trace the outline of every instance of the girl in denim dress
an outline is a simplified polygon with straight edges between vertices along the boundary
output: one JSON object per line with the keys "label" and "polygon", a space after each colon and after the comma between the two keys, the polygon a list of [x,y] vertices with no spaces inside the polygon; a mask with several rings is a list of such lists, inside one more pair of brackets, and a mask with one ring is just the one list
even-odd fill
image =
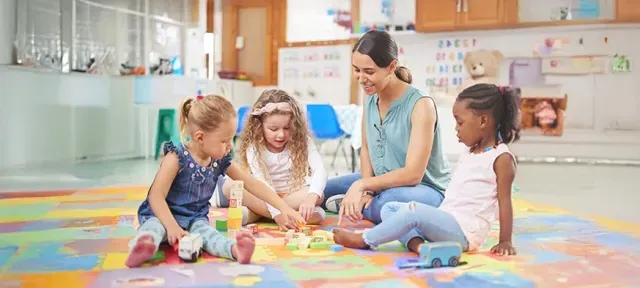
{"label": "girl in denim dress", "polygon": [[252,234],[241,232],[233,240],[223,236],[210,225],[208,215],[210,206],[209,202],[220,177],[226,174],[232,179],[244,181],[248,193],[252,194],[279,209],[286,217],[287,221],[305,223],[300,214],[291,208],[266,185],[255,179],[231,160],[230,152],[237,125],[237,115],[232,103],[220,96],[199,96],[195,99],[188,99],[180,106],[180,128],[183,138],[189,137],[190,141],[176,145],[170,142],[165,144],[163,148],[165,156],[145,200],[138,209],[138,217],[140,224],[137,235],[131,242],[131,250],[126,262],[127,267],[136,267],[153,257],[161,242],[166,241],[171,245],[177,244],[182,237],[190,233],[199,233],[203,239],[203,249],[211,255],[236,260],[240,263],[249,263],[255,247],[255,241]]}

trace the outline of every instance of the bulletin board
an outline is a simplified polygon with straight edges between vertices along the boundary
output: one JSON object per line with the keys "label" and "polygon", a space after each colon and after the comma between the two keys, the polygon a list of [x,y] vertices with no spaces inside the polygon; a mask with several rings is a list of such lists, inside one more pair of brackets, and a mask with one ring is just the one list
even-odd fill
{"label": "bulletin board", "polygon": [[351,45],[334,45],[330,46],[292,47],[279,49],[278,72],[278,87],[288,92],[302,103],[325,103],[333,105],[348,105],[350,101],[352,73],[351,68]]}
{"label": "bulletin board", "polygon": [[414,37],[398,37],[396,40],[400,50],[399,61],[402,65],[404,62],[411,71],[414,78],[414,85],[433,96],[439,97],[435,94],[449,94],[453,97],[457,87],[461,85],[468,76],[463,62],[465,54],[469,51],[482,48],[478,39],[471,37],[430,37],[430,39],[421,43],[414,40],[420,36]]}
{"label": "bulletin board", "polygon": [[[407,62],[413,75],[415,85],[432,96],[438,97],[438,92],[452,99],[456,98],[454,79],[460,79],[464,82],[468,74],[463,65],[461,70],[454,72],[453,66],[464,64],[458,54],[480,49],[499,50],[505,56],[500,69],[499,83],[503,85],[526,86],[545,84],[551,85],[560,84],[558,95],[567,95],[569,100],[566,106],[566,128],[573,129],[602,131],[607,130],[640,130],[640,115],[636,112],[640,104],[640,98],[635,96],[640,89],[640,81],[631,79],[640,79],[640,71],[634,68],[634,60],[640,59],[640,52],[635,48],[640,42],[640,31],[635,23],[628,25],[561,28],[545,28],[422,34],[411,36],[396,37],[396,41],[405,54],[402,60]],[[468,47],[456,47],[455,39],[467,39]],[[451,52],[456,56],[452,61]]]}
{"label": "bulletin board", "polygon": [[465,79],[467,74],[464,64],[464,57],[467,52],[475,49],[478,41],[474,38],[447,38],[445,39],[439,39],[433,43],[438,47],[428,56],[432,57],[428,61],[426,69],[428,76],[426,80],[426,84],[432,87],[438,87],[446,93],[451,89],[460,86]]}

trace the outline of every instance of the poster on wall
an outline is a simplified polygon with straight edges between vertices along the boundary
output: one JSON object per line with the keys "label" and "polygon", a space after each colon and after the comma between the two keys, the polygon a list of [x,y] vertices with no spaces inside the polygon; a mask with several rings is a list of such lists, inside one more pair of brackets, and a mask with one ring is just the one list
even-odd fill
{"label": "poster on wall", "polygon": [[601,74],[606,72],[609,66],[609,62],[607,57],[599,56],[576,56],[572,57],[550,57],[542,59],[542,74],[555,74],[576,75],[597,74]]}
{"label": "poster on wall", "polygon": [[302,103],[327,103],[333,105],[348,105],[350,101],[351,87],[351,45],[334,45],[332,46],[292,47],[279,49],[278,72],[278,87],[288,92]]}
{"label": "poster on wall", "polygon": [[438,39],[434,41],[435,49],[431,50],[433,54],[429,56],[427,63],[426,70],[427,77],[425,82],[427,90],[432,94],[443,93],[448,94],[452,94],[456,92],[456,88],[459,87],[468,76],[464,62],[464,58],[466,53],[475,49],[477,42],[475,38],[455,38]]}
{"label": "poster on wall", "polygon": [[616,54],[613,56],[612,65],[612,70],[614,73],[625,72],[631,72],[631,62],[629,58],[625,55],[620,55]]}

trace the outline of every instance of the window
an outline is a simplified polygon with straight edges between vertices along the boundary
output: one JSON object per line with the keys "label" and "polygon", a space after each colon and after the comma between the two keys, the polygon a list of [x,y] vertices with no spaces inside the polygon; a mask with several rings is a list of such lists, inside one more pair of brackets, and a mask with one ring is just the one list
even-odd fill
{"label": "window", "polygon": [[96,63],[101,64],[101,70],[95,73],[116,75],[133,67],[157,67],[160,58],[174,61],[181,61],[183,34],[193,1],[189,0],[19,0],[18,5],[18,29],[17,42],[19,64],[65,71],[94,72],[89,68]]}

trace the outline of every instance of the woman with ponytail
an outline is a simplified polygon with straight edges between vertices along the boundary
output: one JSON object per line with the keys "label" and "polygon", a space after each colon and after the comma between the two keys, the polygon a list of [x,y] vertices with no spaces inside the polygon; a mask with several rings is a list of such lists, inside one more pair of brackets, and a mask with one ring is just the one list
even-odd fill
{"label": "woman with ponytail", "polygon": [[345,217],[354,222],[364,219],[377,223],[382,221],[380,213],[382,206],[389,202],[406,202],[413,201],[438,208],[444,197],[444,191],[449,184],[451,171],[448,161],[443,152],[440,130],[434,100],[413,86],[411,73],[407,68],[398,65],[398,48],[395,42],[387,32],[372,30],[363,35],[353,48],[352,63],[354,75],[368,97],[364,100],[362,148],[360,154],[360,166],[361,172],[331,179],[327,183],[325,190],[325,206],[328,210],[339,213],[340,221]]}

